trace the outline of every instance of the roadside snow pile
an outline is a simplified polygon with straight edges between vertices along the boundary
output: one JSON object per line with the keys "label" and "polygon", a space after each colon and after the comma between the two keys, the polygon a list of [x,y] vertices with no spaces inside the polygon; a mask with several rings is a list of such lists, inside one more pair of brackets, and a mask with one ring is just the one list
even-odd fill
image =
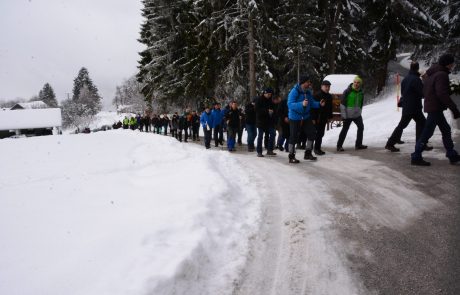
{"label": "roadside snow pile", "polygon": [[0,294],[82,294],[86,295],[117,294],[227,294],[233,289],[232,285],[245,263],[249,237],[257,230],[260,213],[260,197],[248,174],[226,153],[204,150],[202,146],[184,145],[169,137],[123,130],[88,134],[53,136],[0,141],[2,170],[0,180]]}

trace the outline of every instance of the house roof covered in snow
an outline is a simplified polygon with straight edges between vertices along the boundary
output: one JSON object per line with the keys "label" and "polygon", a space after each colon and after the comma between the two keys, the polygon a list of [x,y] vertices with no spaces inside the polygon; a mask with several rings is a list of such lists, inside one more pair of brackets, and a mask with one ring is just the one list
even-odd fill
{"label": "house roof covered in snow", "polygon": [[42,101],[31,101],[33,102],[18,103],[11,108],[11,110],[28,109],[39,109],[48,108],[48,105]]}

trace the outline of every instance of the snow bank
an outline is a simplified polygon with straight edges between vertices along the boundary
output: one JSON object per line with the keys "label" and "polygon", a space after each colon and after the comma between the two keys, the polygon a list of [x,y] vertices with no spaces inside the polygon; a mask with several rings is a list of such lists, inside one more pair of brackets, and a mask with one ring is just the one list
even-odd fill
{"label": "snow bank", "polygon": [[256,230],[259,218],[259,196],[249,177],[229,154],[203,150],[202,146],[184,145],[169,137],[123,130],[116,130],[100,133],[7,140],[0,141],[2,168],[0,183],[0,294],[85,294],[228,294],[232,291],[232,285],[245,262],[248,238]]}

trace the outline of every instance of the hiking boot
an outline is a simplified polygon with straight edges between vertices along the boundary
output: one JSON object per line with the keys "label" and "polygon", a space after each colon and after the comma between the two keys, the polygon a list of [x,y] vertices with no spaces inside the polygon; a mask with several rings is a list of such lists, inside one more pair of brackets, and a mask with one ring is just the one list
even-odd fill
{"label": "hiking boot", "polygon": [[271,156],[275,156],[278,154],[273,152],[274,151],[267,151],[266,155]]}
{"label": "hiking boot", "polygon": [[357,145],[359,146],[355,146],[356,151],[357,150],[361,150],[366,149],[369,147],[366,145]]}
{"label": "hiking boot", "polygon": [[264,155],[260,153],[259,154],[258,152],[257,157],[264,157]]}
{"label": "hiking boot", "polygon": [[284,147],[282,146],[277,146],[277,147],[280,151],[284,151]]}
{"label": "hiking boot", "polygon": [[450,164],[454,165],[459,162],[460,162],[460,155],[456,154],[458,155],[453,156],[449,158]]}
{"label": "hiking boot", "polygon": [[392,152],[399,152],[400,150],[401,149],[397,148],[393,145],[386,144],[388,145],[384,146],[386,147],[384,148]]}
{"label": "hiking boot", "polygon": [[317,159],[318,158],[312,155],[312,151],[310,150],[306,150],[304,156],[304,160],[309,160],[316,161]]}
{"label": "hiking boot", "polygon": [[295,158],[295,154],[289,154],[289,163],[293,163],[296,164],[300,162],[300,161]]}
{"label": "hiking boot", "polygon": [[419,159],[411,159],[411,165],[420,166],[430,166],[431,164],[431,163],[426,161],[422,158],[417,158]]}
{"label": "hiking boot", "polygon": [[315,154],[320,156],[325,154],[325,152],[320,149],[315,149],[314,152]]}
{"label": "hiking boot", "polygon": [[423,147],[423,151],[429,151],[433,150],[433,147],[431,146],[426,145]]}
{"label": "hiking boot", "polygon": [[337,147],[337,152],[344,152],[345,150],[344,151],[343,147]]}
{"label": "hiking boot", "polygon": [[405,142],[401,140],[399,140],[395,142],[397,143],[395,144],[404,144]]}

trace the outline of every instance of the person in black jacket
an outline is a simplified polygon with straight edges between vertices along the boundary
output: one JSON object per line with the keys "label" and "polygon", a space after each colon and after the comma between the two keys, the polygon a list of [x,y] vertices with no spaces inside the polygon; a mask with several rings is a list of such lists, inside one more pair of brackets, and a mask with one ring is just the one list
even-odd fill
{"label": "person in black jacket", "polygon": [[272,156],[277,154],[273,152],[274,144],[274,139],[276,134],[271,118],[274,114],[274,108],[272,100],[273,90],[270,88],[266,88],[261,96],[257,100],[255,104],[256,120],[256,125],[258,134],[257,139],[257,144],[256,148],[258,157],[265,157],[262,153],[263,149],[263,142],[264,134],[268,132],[269,136],[267,150],[267,155]]}
{"label": "person in black jacket", "polygon": [[245,106],[245,116],[246,114],[245,120],[247,133],[247,140],[248,150],[249,152],[253,152],[255,151],[255,147],[254,143],[256,136],[257,138],[256,118],[255,107],[255,103],[258,98],[254,98],[252,102],[251,102]]}
{"label": "person in black jacket", "polygon": [[238,133],[240,126],[241,115],[236,102],[232,101],[230,109],[226,112],[225,117],[225,121],[227,128],[227,145],[228,151],[235,151],[235,144],[236,134]]}
{"label": "person in black jacket", "polygon": [[[395,144],[402,144],[401,137],[404,129],[407,127],[411,120],[414,120],[416,124],[416,142],[420,137],[421,133],[425,125],[426,119],[422,111],[423,85],[419,72],[419,62],[411,62],[410,69],[408,75],[401,81],[401,92],[402,96],[400,100],[400,105],[402,108],[402,115],[399,123],[390,136],[385,146],[386,149],[392,152],[398,152],[401,150],[395,147]],[[434,148],[425,144],[425,150],[430,150]]]}
{"label": "person in black jacket", "polygon": [[191,119],[192,121],[192,140],[195,141],[199,141],[199,137],[200,121],[200,117],[195,110],[194,112],[193,110]]}
{"label": "person in black jacket", "polygon": [[316,155],[323,155],[326,153],[321,150],[322,138],[324,137],[326,126],[328,122],[332,117],[332,95],[329,93],[331,84],[329,80],[323,80],[321,84],[321,90],[314,96],[315,100],[325,102],[324,106],[321,105],[319,109],[312,109],[311,112],[312,121],[315,126],[316,130],[316,135],[314,145],[314,151]]}

